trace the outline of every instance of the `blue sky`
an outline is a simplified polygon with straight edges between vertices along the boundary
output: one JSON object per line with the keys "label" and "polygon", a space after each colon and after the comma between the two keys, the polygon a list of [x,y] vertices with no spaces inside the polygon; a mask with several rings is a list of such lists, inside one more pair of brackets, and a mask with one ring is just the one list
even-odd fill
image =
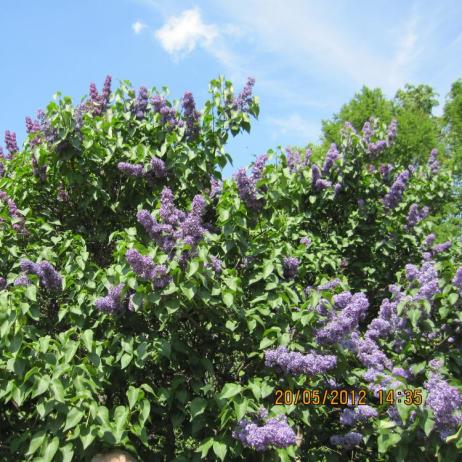
{"label": "blue sky", "polygon": [[242,135],[230,142],[227,148],[234,160],[234,167],[224,170],[227,176],[236,168],[248,164],[257,155],[277,146],[302,145],[319,139],[321,119],[330,117],[364,85],[381,87],[390,98],[405,82],[430,84],[437,90],[443,103],[452,82],[462,76],[462,4],[459,0],[435,1],[411,1],[269,0],[197,1],[181,0],[66,0],[2,0],[0,16],[0,135],[7,129],[16,131],[21,143],[25,135],[24,118],[47,104],[57,89],[77,101],[88,92],[88,86],[93,80],[100,88],[107,73],[113,76],[114,81],[128,79],[136,86],[168,86],[173,98],[181,97],[185,90],[192,90],[200,106],[206,98],[208,81],[220,74],[232,80],[238,91],[250,75],[256,78],[255,92],[261,100],[261,114],[250,135]]}

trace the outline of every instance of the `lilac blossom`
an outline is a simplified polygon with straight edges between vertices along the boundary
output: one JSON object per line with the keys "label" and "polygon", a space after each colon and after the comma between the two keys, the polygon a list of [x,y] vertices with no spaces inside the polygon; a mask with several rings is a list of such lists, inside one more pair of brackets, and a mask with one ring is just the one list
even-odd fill
{"label": "lilac blossom", "polygon": [[15,132],[11,132],[7,130],[6,132],[5,130],[5,145],[7,150],[9,151],[10,157],[14,154],[19,151],[18,145],[16,140],[16,136]]}
{"label": "lilac blossom", "polygon": [[37,112],[37,118],[40,124],[41,130],[44,136],[46,142],[51,144],[57,141],[58,135],[57,131],[51,124],[50,120],[46,116],[45,112],[40,109]]}
{"label": "lilac blossom", "polygon": [[306,246],[307,247],[309,247],[310,246],[312,242],[310,238],[305,236],[300,239],[300,243]]}
{"label": "lilac blossom", "polygon": [[360,362],[366,367],[374,370],[381,371],[385,368],[390,369],[392,368],[392,362],[380,349],[376,342],[369,337],[361,338],[357,332],[352,332],[351,339],[353,343],[354,349]]}
{"label": "lilac blossom", "polygon": [[39,177],[42,182],[46,182],[46,177],[47,165],[40,166],[35,156],[35,154],[32,154],[31,159],[32,164],[33,168],[33,172],[34,176]]}
{"label": "lilac blossom", "polygon": [[390,174],[393,168],[394,167],[390,164],[381,164],[380,169],[379,169],[382,176],[385,180],[388,180]]}
{"label": "lilac blossom", "polygon": [[257,191],[256,184],[261,178],[264,166],[267,160],[267,155],[263,155],[257,158],[253,166],[252,173],[249,178],[244,168],[239,169],[237,173],[233,177],[236,183],[239,195],[239,196],[246,204],[249,209],[257,211],[263,206],[263,200],[257,198]]}
{"label": "lilac blossom", "polygon": [[239,94],[237,98],[234,99],[233,104],[234,108],[243,112],[249,112],[250,105],[253,99],[252,93],[254,84],[255,84],[255,79],[252,77],[248,77],[247,83]]}
{"label": "lilac blossom", "polygon": [[366,121],[363,126],[362,131],[364,140],[367,142],[369,142],[370,138],[373,136],[374,132],[371,126],[370,121]]}
{"label": "lilac blossom", "polygon": [[146,87],[142,86],[141,85],[138,92],[138,96],[136,97],[132,111],[137,119],[143,119],[148,106],[148,91]]}
{"label": "lilac blossom", "polygon": [[0,290],[2,290],[6,288],[7,287],[7,283],[5,278],[4,277],[0,277]]}
{"label": "lilac blossom", "polygon": [[168,275],[168,268],[164,265],[156,265],[149,256],[142,256],[139,252],[134,249],[129,249],[125,255],[128,262],[136,274],[145,279],[153,282],[155,288],[162,288],[169,284],[171,279]]}
{"label": "lilac blossom", "polygon": [[319,190],[323,190],[328,188],[333,185],[332,184],[331,181],[323,179],[318,179],[315,184],[315,189]]}
{"label": "lilac blossom", "polygon": [[161,159],[157,157],[153,157],[150,163],[152,170],[153,175],[157,178],[163,178],[167,175],[165,162]]}
{"label": "lilac blossom", "polygon": [[424,245],[428,247],[433,243],[436,238],[436,235],[434,233],[430,233],[432,234],[427,235],[424,241]]}
{"label": "lilac blossom", "polygon": [[[38,120],[32,120],[30,117],[26,117],[25,122],[26,127],[26,131],[29,135],[33,135],[37,133],[38,132],[40,132],[41,128],[40,124]],[[35,135],[31,139],[29,144],[33,147],[39,145],[42,141],[40,137]]]}
{"label": "lilac blossom", "polygon": [[344,425],[351,426],[355,425],[358,422],[362,422],[378,416],[377,410],[372,407],[368,405],[360,405],[351,410],[347,408],[343,410],[340,416],[340,423]]}
{"label": "lilac blossom", "polygon": [[347,449],[350,449],[360,444],[363,440],[362,434],[357,432],[352,431],[342,435],[333,435],[329,438],[332,445],[341,446]]}
{"label": "lilac blossom", "polygon": [[437,245],[432,248],[432,252],[434,256],[435,255],[444,252],[450,248],[452,244],[452,243],[450,240],[443,243]]}
{"label": "lilac blossom", "polygon": [[23,272],[28,273],[33,273],[39,277],[41,286],[54,291],[62,291],[62,279],[60,275],[51,264],[47,261],[43,261],[39,263],[34,263],[28,259],[24,259],[20,261],[20,266]]}
{"label": "lilac blossom", "polygon": [[438,149],[432,149],[428,160],[428,164],[427,164],[430,169],[431,173],[435,173],[439,172],[440,164],[437,158],[438,153]]}
{"label": "lilac blossom", "polygon": [[387,146],[386,141],[382,140],[373,143],[369,143],[367,146],[368,153],[373,157],[377,157]]}
{"label": "lilac blossom", "polygon": [[123,302],[121,299],[121,294],[124,287],[123,283],[118,285],[111,288],[106,296],[98,299],[95,302],[95,306],[101,311],[113,313],[122,310],[123,306]]}
{"label": "lilac blossom", "polygon": [[296,375],[305,374],[311,376],[323,373],[335,367],[337,363],[337,358],[333,355],[322,355],[314,353],[303,354],[299,352],[289,352],[285,346],[280,346],[275,349],[265,351],[265,366],[270,367],[276,367],[283,371],[285,374]]}
{"label": "lilac blossom", "polygon": [[462,296],[462,267],[459,267],[456,272],[452,281],[452,284],[459,289],[459,292]]}
{"label": "lilac blossom", "polygon": [[222,183],[217,180],[216,178],[212,177],[210,179],[210,193],[209,197],[212,198],[216,197],[217,195],[221,193],[222,189]]}
{"label": "lilac blossom", "polygon": [[16,278],[13,283],[14,286],[26,286],[31,285],[31,282],[27,275],[23,273]]}
{"label": "lilac blossom", "polygon": [[393,119],[388,127],[387,134],[387,138],[389,143],[395,140],[397,133],[397,120],[395,119]]}
{"label": "lilac blossom", "polygon": [[337,147],[335,143],[333,143],[330,148],[326,155],[326,156],[322,170],[322,172],[325,176],[330,170],[335,161],[339,158],[339,153]]}
{"label": "lilac blossom", "polygon": [[462,396],[458,389],[448,384],[439,373],[432,372],[424,386],[428,393],[426,401],[426,405],[433,411],[434,415],[436,429],[443,440],[456,431],[457,426],[462,423],[462,416],[460,412],[460,408],[462,404]]}
{"label": "lilac blossom", "polygon": [[27,234],[27,230],[24,223],[24,218],[20,212],[19,212],[17,207],[15,203],[5,192],[0,190],[0,199],[7,204],[11,218],[18,220],[18,222],[13,224],[13,229],[22,233]]}
{"label": "lilac blossom", "polygon": [[343,339],[356,328],[361,320],[365,317],[369,304],[369,303],[364,293],[360,292],[354,294],[343,309],[333,315],[329,322],[316,333],[316,340],[320,343],[335,343],[340,341]]}
{"label": "lilac blossom", "polygon": [[425,300],[431,301],[434,295],[440,292],[439,286],[438,275],[437,271],[432,261],[425,261],[419,269],[414,265],[407,265],[405,267],[407,279],[411,282],[415,281],[419,287],[418,293],[411,299],[415,301],[427,299]]}
{"label": "lilac blossom", "polygon": [[334,279],[326,283],[319,286],[318,287],[318,291],[330,290],[336,287],[341,284],[341,283],[340,279],[336,278],[338,279]]}
{"label": "lilac blossom", "polygon": [[216,273],[218,274],[221,273],[222,269],[223,262],[219,258],[215,256],[211,256],[210,259],[210,263],[207,263],[206,266],[210,268]]}
{"label": "lilac blossom", "polygon": [[340,183],[336,183],[334,186],[334,189],[335,195],[338,195],[342,189],[342,185]]}
{"label": "lilac blossom", "polygon": [[261,426],[254,422],[247,420],[241,420],[232,434],[233,438],[240,440],[243,445],[254,449],[258,451],[263,451],[271,447],[284,448],[296,444],[296,435],[292,428],[288,425],[286,416],[280,415],[275,418],[269,419]]}
{"label": "lilac blossom", "polygon": [[395,208],[401,201],[404,190],[409,179],[410,174],[408,170],[405,170],[399,174],[394,182],[391,187],[389,192],[385,196],[382,201],[387,208]]}
{"label": "lilac blossom", "polygon": [[119,162],[117,165],[118,169],[122,172],[128,175],[135,177],[142,177],[144,174],[144,169],[143,165],[139,164],[133,164],[125,162]]}
{"label": "lilac blossom", "polygon": [[69,201],[69,195],[65,188],[63,184],[60,184],[58,191],[57,198],[60,202],[65,202]]}
{"label": "lilac blossom", "polygon": [[290,171],[292,173],[296,172],[299,168],[301,163],[301,157],[299,153],[298,152],[288,148],[286,148],[286,161]]}
{"label": "lilac blossom", "polygon": [[419,209],[419,206],[416,204],[412,204],[410,208],[409,207],[409,212],[406,219],[407,228],[412,228],[418,223],[428,216],[427,215],[430,213],[430,208],[426,206],[423,207]]}
{"label": "lilac blossom", "polygon": [[297,258],[293,257],[284,257],[283,261],[284,275],[286,278],[290,279],[294,279],[298,273],[300,262]]}
{"label": "lilac blossom", "polygon": [[186,120],[186,132],[188,137],[192,138],[197,136],[199,132],[199,124],[200,112],[196,110],[195,102],[193,96],[191,92],[185,92],[183,99],[182,105],[183,109],[183,113]]}

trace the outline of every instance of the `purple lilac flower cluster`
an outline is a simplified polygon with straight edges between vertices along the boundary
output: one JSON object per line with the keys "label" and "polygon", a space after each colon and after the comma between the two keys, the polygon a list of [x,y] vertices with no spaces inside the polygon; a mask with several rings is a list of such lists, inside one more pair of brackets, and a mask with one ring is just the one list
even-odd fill
{"label": "purple lilac flower cluster", "polygon": [[344,425],[351,426],[355,425],[358,422],[362,422],[378,416],[377,410],[372,407],[368,405],[360,405],[352,409],[347,408],[343,410],[340,416],[340,423]]}
{"label": "purple lilac flower cluster", "polygon": [[4,191],[0,191],[0,199],[6,203],[8,207],[11,218],[18,220],[15,224],[14,222],[12,226],[14,230],[22,233],[27,234],[28,232],[25,226],[24,219],[23,215],[19,211],[14,201],[8,197],[8,196]]}
{"label": "purple lilac flower cluster", "polygon": [[428,160],[428,164],[427,164],[433,174],[438,172],[440,168],[440,164],[437,158],[438,153],[437,149],[432,149]]}
{"label": "purple lilac flower cluster", "polygon": [[368,143],[370,139],[374,134],[374,130],[372,128],[370,121],[366,121],[363,126],[362,130],[363,136],[364,141]]}
{"label": "purple lilac flower cluster", "polygon": [[388,127],[387,134],[387,139],[389,144],[396,139],[397,131],[397,120],[395,119],[393,119]]}
{"label": "purple lilac flower cluster", "polygon": [[156,288],[162,288],[170,283],[171,279],[168,275],[168,268],[164,265],[156,265],[150,257],[141,255],[136,249],[128,249],[125,256],[128,262],[136,274],[145,279],[151,281]]}
{"label": "purple lilac flower cluster", "polygon": [[362,434],[357,432],[352,431],[342,435],[334,435],[330,437],[330,443],[337,446],[341,446],[347,449],[350,449],[358,445],[362,442],[363,438]]}
{"label": "purple lilac flower cluster", "polygon": [[123,309],[123,301],[121,298],[122,291],[125,287],[123,283],[118,285],[111,288],[106,296],[101,298],[97,299],[95,303],[96,306],[99,310],[107,312],[114,313]]}
{"label": "purple lilac flower cluster", "polygon": [[239,169],[233,176],[237,186],[239,196],[245,203],[249,209],[256,211],[260,210],[263,206],[264,202],[263,199],[257,199],[257,191],[256,184],[261,179],[264,167],[268,158],[267,155],[261,155],[256,160],[253,167],[251,177],[247,176],[245,168]]}
{"label": "purple lilac flower cluster", "polygon": [[336,160],[339,159],[339,152],[335,143],[333,143],[327,153],[325,159],[322,170],[322,172],[324,175],[328,173]]}
{"label": "purple lilac flower cluster", "polygon": [[351,340],[353,345],[353,349],[356,353],[359,360],[365,367],[367,367],[373,371],[383,371],[384,368],[391,369],[393,366],[390,360],[380,349],[376,342],[369,337],[361,338],[357,332],[353,332],[351,335]]}
{"label": "purple lilac flower cluster", "polygon": [[450,248],[452,244],[452,240],[451,242],[450,240],[443,243],[436,245],[432,248],[432,254],[435,255],[444,252]]}
{"label": "purple lilac flower cluster", "polygon": [[168,106],[166,99],[158,95],[154,95],[151,100],[153,106],[155,111],[161,115],[161,122],[171,128],[182,125],[182,121],[178,121],[175,108]]}
{"label": "purple lilac flower cluster", "polygon": [[111,92],[111,83],[112,77],[108,75],[105,80],[103,87],[102,93],[100,96],[97,90],[96,85],[93,83],[90,84],[90,98],[88,108],[93,114],[98,116],[102,114],[106,110],[108,105]]}
{"label": "purple lilac flower cluster", "polygon": [[329,188],[332,185],[331,181],[327,180],[321,178],[321,172],[318,166],[316,165],[312,165],[312,186],[314,190],[318,190],[318,191]]}
{"label": "purple lilac flower cluster", "polygon": [[410,175],[409,170],[405,170],[399,174],[394,182],[391,187],[389,192],[385,196],[382,201],[387,208],[395,208],[400,202]]}
{"label": "purple lilac flower cluster", "polygon": [[212,198],[213,198],[220,194],[222,190],[222,183],[212,176],[210,179],[210,192],[209,197]]}
{"label": "purple lilac flower cluster", "polygon": [[323,373],[335,367],[337,362],[336,356],[332,355],[321,355],[314,353],[303,354],[299,352],[289,352],[285,346],[279,346],[278,348],[265,351],[265,365],[268,367],[277,367],[287,374],[296,375],[305,374],[311,376]]}
{"label": "purple lilac flower cluster", "polygon": [[6,130],[8,131],[5,131],[5,144],[6,148],[9,152],[11,159],[11,156],[19,151],[18,145],[16,140],[16,136],[15,132],[10,131]]}
{"label": "purple lilac flower cluster", "polygon": [[57,131],[51,124],[50,120],[46,116],[45,112],[40,109],[37,112],[37,118],[40,124],[41,130],[46,142],[52,144],[57,140],[58,135]]}
{"label": "purple lilac flower cluster", "polygon": [[457,426],[462,423],[462,416],[460,409],[462,402],[462,396],[458,389],[448,384],[439,373],[432,372],[424,386],[428,393],[426,405],[434,412],[435,426],[440,435],[443,440],[450,435],[455,432]]}
{"label": "purple lilac flower cluster", "polygon": [[427,206],[423,206],[423,207],[419,209],[419,206],[415,203],[413,204],[412,204],[409,210],[406,221],[408,229],[412,228],[421,221],[427,217],[430,211],[429,207]]}
{"label": "purple lilac flower cluster", "polygon": [[13,285],[16,286],[26,286],[31,285],[31,282],[27,275],[27,274],[22,273],[14,280]]}
{"label": "purple lilac flower cluster", "polygon": [[305,236],[300,239],[300,244],[302,244],[306,246],[307,247],[309,247],[310,246],[312,242],[310,238]]}
{"label": "purple lilac flower cluster", "polygon": [[380,338],[386,338],[393,332],[401,332],[406,327],[407,323],[405,318],[398,316],[397,309],[398,304],[401,299],[401,294],[393,302],[386,298],[382,301],[379,311],[378,316],[372,320],[367,329],[365,337],[375,341]]}
{"label": "purple lilac flower cluster", "polygon": [[[26,117],[25,120],[26,131],[29,135],[33,135],[41,131],[41,126],[38,120],[33,120],[29,117]],[[40,136],[34,136],[31,138],[30,143],[32,147],[38,146],[42,141]]]}
{"label": "purple lilac flower cluster", "polygon": [[347,292],[342,299],[341,302],[337,299],[338,306],[343,307],[339,312],[335,314],[329,322],[316,333],[316,340],[320,343],[335,343],[340,341],[343,339],[356,328],[361,320],[365,317],[369,304],[368,300],[364,293],[360,292],[353,295]]}
{"label": "purple lilac flower cluster", "polygon": [[405,265],[405,271],[407,280],[411,282],[416,281],[420,287],[418,293],[411,299],[415,301],[420,300],[426,300],[431,301],[434,296],[435,295],[440,292],[438,277],[438,273],[432,261],[425,261],[419,269],[416,265],[410,264]]}
{"label": "purple lilac flower cluster", "polygon": [[232,434],[233,438],[240,440],[242,444],[258,451],[264,451],[270,447],[283,448],[296,444],[296,435],[292,428],[288,425],[286,416],[280,415],[274,418],[268,419],[261,427],[255,422],[247,420],[241,420]]}
{"label": "purple lilac flower cluster", "polygon": [[206,231],[202,224],[202,217],[205,211],[205,201],[202,196],[196,195],[193,199],[191,213],[186,213],[177,209],[174,205],[174,200],[172,191],[168,188],[164,188],[161,195],[161,205],[159,213],[163,223],[158,223],[156,219],[146,210],[142,210],[137,214],[137,218],[151,238],[167,253],[170,253],[179,241],[191,246],[191,251],[187,252],[187,256],[191,256],[195,248],[202,238]]}
{"label": "purple lilac flower cluster", "polygon": [[57,291],[62,291],[62,279],[60,275],[51,264],[47,261],[43,261],[39,263],[34,263],[27,259],[23,259],[20,263],[21,270],[25,273],[31,273],[36,275],[39,277],[41,286],[50,290]]}
{"label": "purple lilac flower cluster", "polygon": [[136,177],[140,177],[144,176],[145,172],[144,171],[144,166],[140,164],[133,164],[125,162],[119,162],[117,165],[118,169],[122,172],[128,175]]}
{"label": "purple lilac flower cluster", "polygon": [[452,284],[459,289],[459,292],[462,296],[462,267],[459,267],[456,271],[456,272],[452,281]]}
{"label": "purple lilac flower cluster", "polygon": [[292,149],[288,148],[286,148],[286,161],[289,168],[289,171],[292,173],[296,172],[299,168],[301,163],[301,158],[300,154]]}
{"label": "purple lilac flower cluster", "polygon": [[436,238],[436,235],[433,233],[431,233],[425,237],[424,241],[424,245],[428,247],[433,243]]}
{"label": "purple lilac flower cluster", "polygon": [[207,267],[211,268],[214,272],[218,274],[221,273],[223,264],[222,260],[215,256],[211,256],[210,259],[210,263],[206,263],[206,267]]}
{"label": "purple lilac flower cluster", "polygon": [[142,86],[139,89],[137,97],[136,97],[132,111],[137,119],[143,119],[145,115],[145,113],[148,107],[148,91],[146,87]]}
{"label": "purple lilac flower cluster", "polygon": [[199,124],[200,112],[196,110],[195,101],[191,92],[185,92],[182,103],[183,111],[184,118],[186,119],[186,133],[189,138],[193,138],[197,136],[199,132]]}
{"label": "purple lilac flower cluster", "polygon": [[324,284],[320,285],[317,287],[318,291],[321,291],[330,290],[340,285],[341,283],[340,279],[336,278]]}
{"label": "purple lilac flower cluster", "polygon": [[284,257],[283,261],[284,275],[287,279],[294,279],[298,273],[299,270],[300,260],[294,257]]}
{"label": "purple lilac flower cluster", "polygon": [[239,110],[243,112],[248,112],[251,103],[253,99],[252,93],[254,84],[255,84],[255,79],[252,77],[248,77],[247,83],[239,94],[237,98],[234,99],[233,104],[234,109]]}
{"label": "purple lilac flower cluster", "polygon": [[33,172],[34,176],[39,177],[42,182],[46,182],[46,177],[47,165],[40,166],[35,156],[35,154],[32,154],[31,159],[33,170]]}
{"label": "purple lilac flower cluster", "polygon": [[381,140],[372,143],[368,143],[367,148],[368,152],[373,158],[378,157],[378,156],[387,146],[387,144],[385,140]]}
{"label": "purple lilac flower cluster", "polygon": [[2,290],[6,288],[7,287],[7,283],[5,278],[4,277],[0,277],[0,290]]}
{"label": "purple lilac flower cluster", "polygon": [[379,169],[382,176],[384,180],[388,180],[393,167],[391,164],[381,164],[380,168]]}

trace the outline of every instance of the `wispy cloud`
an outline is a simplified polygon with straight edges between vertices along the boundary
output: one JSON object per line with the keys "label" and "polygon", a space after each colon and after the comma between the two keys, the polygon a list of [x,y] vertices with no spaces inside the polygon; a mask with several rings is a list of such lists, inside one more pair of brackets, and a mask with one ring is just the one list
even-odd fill
{"label": "wispy cloud", "polygon": [[276,129],[277,134],[293,134],[306,139],[307,140],[312,139],[319,135],[320,125],[312,121],[302,117],[299,113],[293,113],[286,117],[268,117],[267,121],[272,127]]}
{"label": "wispy cloud", "polygon": [[142,30],[147,27],[146,24],[142,23],[141,21],[137,20],[136,22],[132,24],[132,29],[135,34],[137,34],[141,33]]}
{"label": "wispy cloud", "polygon": [[155,32],[155,36],[165,51],[172,55],[174,58],[178,59],[187,54],[192,52],[198,45],[208,48],[215,41],[218,36],[218,31],[216,26],[212,24],[205,24],[202,20],[201,15],[198,8],[183,11],[180,15],[169,17],[164,25]]}

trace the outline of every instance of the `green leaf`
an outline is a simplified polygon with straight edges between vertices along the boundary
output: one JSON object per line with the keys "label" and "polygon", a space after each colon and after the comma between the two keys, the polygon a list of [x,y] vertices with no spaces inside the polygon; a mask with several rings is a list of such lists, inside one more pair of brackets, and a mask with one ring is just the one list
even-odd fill
{"label": "green leaf", "polygon": [[93,337],[93,331],[90,329],[88,329],[84,331],[81,336],[83,343],[86,349],[90,352],[92,351]]}
{"label": "green leaf", "polygon": [[79,409],[75,407],[72,407],[69,412],[68,410],[65,426],[62,432],[66,432],[67,430],[72,428],[76,426],[84,416],[84,412]]}
{"label": "green leaf", "polygon": [[202,398],[196,398],[191,401],[190,405],[191,421],[197,416],[203,413],[205,410],[207,406],[207,400],[206,400]]}
{"label": "green leaf", "polygon": [[127,395],[130,409],[132,409],[138,401],[140,397],[144,395],[143,391],[138,388],[136,388],[132,386],[130,386],[127,392]]}
{"label": "green leaf", "polygon": [[72,443],[68,443],[68,444],[60,448],[60,451],[62,455],[62,462],[71,462],[74,454],[73,444]]}
{"label": "green leaf", "polygon": [[25,293],[27,298],[32,301],[36,301],[37,300],[36,296],[36,292],[37,292],[36,286],[32,285],[28,285],[26,288]]}
{"label": "green leaf", "polygon": [[193,276],[197,271],[198,270],[200,265],[198,261],[196,260],[192,260],[194,261],[191,261],[189,266],[189,270],[186,276],[189,278]]}
{"label": "green leaf", "polygon": [[121,368],[124,369],[129,365],[133,358],[133,355],[126,353],[125,352],[122,356],[121,361]]}
{"label": "green leaf", "polygon": [[65,401],[64,396],[65,398],[65,394],[63,386],[60,380],[58,379],[54,381],[53,381],[51,385],[51,389],[54,395],[54,398],[59,402],[63,402]]}
{"label": "green leaf", "polygon": [[397,433],[388,432],[386,433],[379,434],[378,439],[378,448],[379,452],[383,453],[387,452],[389,448],[395,446],[401,439],[401,435]]}
{"label": "green leaf", "polygon": [[215,454],[220,460],[224,460],[227,452],[227,447],[225,443],[215,440],[213,443],[213,450]]}
{"label": "green leaf", "polygon": [[219,396],[220,399],[228,399],[240,393],[243,387],[239,384],[233,383],[228,383],[226,384],[225,384]]}
{"label": "green leaf", "polygon": [[276,342],[277,338],[273,337],[274,338],[266,337],[262,339],[259,346],[259,349],[264,349],[268,347]]}
{"label": "green leaf", "polygon": [[34,398],[42,394],[46,391],[48,390],[50,379],[48,375],[47,375],[40,378],[36,388],[35,389],[35,390],[31,396],[31,398]]}
{"label": "green leaf", "polygon": [[232,306],[234,301],[234,297],[232,293],[227,291],[226,291],[222,293],[222,297],[223,301],[227,307],[231,307]]}
{"label": "green leaf", "polygon": [[265,261],[264,265],[263,266],[263,278],[265,279],[274,271],[274,267],[272,263],[269,261]]}
{"label": "green leaf", "polygon": [[52,462],[55,455],[58,449],[59,445],[59,440],[58,436],[55,436],[50,443],[48,443],[43,456],[44,460],[48,462]]}
{"label": "green leaf", "polygon": [[42,444],[46,436],[46,434],[45,430],[39,430],[39,431],[35,433],[32,437],[30,441],[29,447],[27,452],[26,455],[33,455]]}
{"label": "green leaf", "polygon": [[197,449],[197,452],[201,451],[201,458],[205,458],[207,455],[209,451],[212,446],[214,441],[212,437],[208,437]]}

